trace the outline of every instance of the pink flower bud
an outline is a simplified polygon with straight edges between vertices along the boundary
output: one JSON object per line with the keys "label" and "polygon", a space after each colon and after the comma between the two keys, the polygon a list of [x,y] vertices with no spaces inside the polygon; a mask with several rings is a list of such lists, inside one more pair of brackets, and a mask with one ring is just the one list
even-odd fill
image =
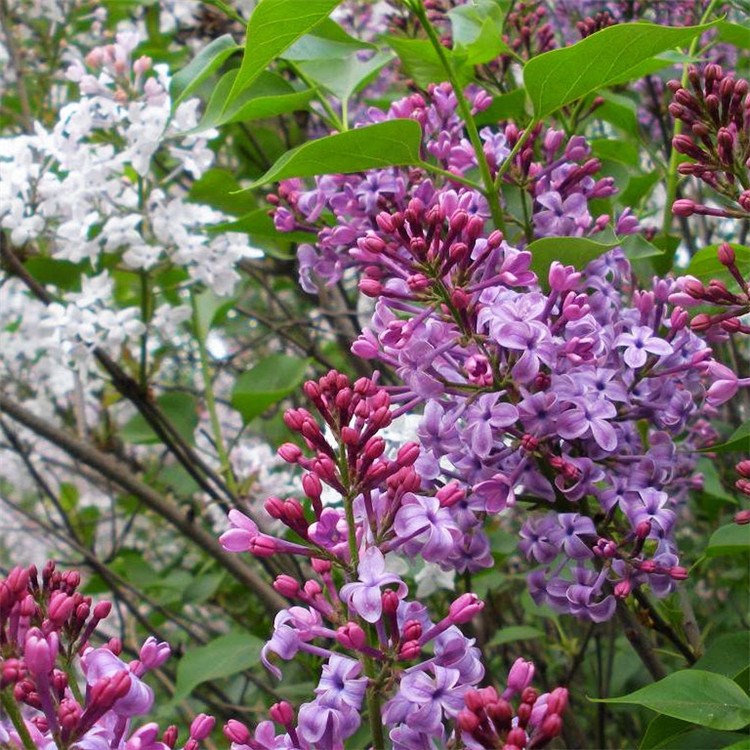
{"label": "pink flower bud", "polygon": [[27,632],[24,650],[24,659],[29,672],[34,675],[47,675],[52,672],[59,649],[58,635],[54,631],[45,636],[39,628],[32,628]]}
{"label": "pink flower bud", "polygon": [[750,524],[750,509],[746,509],[736,513],[734,517],[734,522],[739,525],[745,525]]}
{"label": "pink flower bud", "polygon": [[695,202],[689,199],[677,199],[672,205],[672,211],[674,215],[682,217],[691,217],[695,212]]}
{"label": "pink flower bud", "polygon": [[292,725],[294,720],[294,712],[292,706],[286,701],[281,701],[271,706],[269,710],[269,715],[272,720],[283,726],[288,727]]}
{"label": "pink flower bud", "polygon": [[297,596],[299,592],[299,584],[295,579],[290,576],[285,574],[280,574],[275,580],[273,584],[274,589],[283,596],[289,598],[293,598]]}
{"label": "pink flower bud", "polygon": [[355,650],[359,650],[367,644],[367,637],[363,629],[357,623],[350,622],[345,625],[338,628],[336,632],[336,638],[338,642],[346,648]]}
{"label": "pink flower bud", "polygon": [[230,718],[222,730],[229,741],[241,745],[246,745],[250,739],[251,735],[247,727],[239,721]]}
{"label": "pink flower bud", "polygon": [[302,455],[300,448],[292,443],[284,443],[278,450],[278,455],[285,461],[292,464],[297,462]]}
{"label": "pink flower bud", "polygon": [[614,593],[615,597],[619,599],[623,599],[627,598],[630,594],[632,589],[631,583],[629,579],[625,579],[616,583],[614,589]]}
{"label": "pink flower bud", "polygon": [[718,259],[724,266],[729,267],[735,265],[736,261],[735,253],[732,247],[728,243],[724,242],[719,246],[717,253]]}
{"label": "pink flower bud", "polygon": [[399,449],[396,460],[400,467],[408,467],[413,465],[419,457],[420,451],[420,447],[418,443],[414,442],[408,442]]}
{"label": "pink flower bud", "polygon": [[449,617],[454,624],[460,624],[468,622],[484,608],[484,604],[474,593],[465,593],[458,597],[449,607]]}
{"label": "pink flower bud", "polygon": [[[170,725],[164,732],[162,736],[162,742],[170,748],[174,748],[177,741],[178,735],[178,728],[174,725]],[[226,729],[225,732],[226,735]]]}
{"label": "pink flower bud", "polygon": [[417,658],[421,652],[421,648],[418,641],[406,641],[401,647],[398,655],[400,660],[410,661]]}
{"label": "pink flower bud", "polygon": [[508,675],[507,684],[508,689],[514,693],[522,693],[531,683],[533,679],[535,671],[535,667],[532,661],[526,661],[522,658],[518,658],[514,663],[511,668]]}
{"label": "pink flower bud", "polygon": [[215,718],[206,714],[201,713],[196,716],[191,723],[190,728],[190,737],[199,742],[209,736],[215,724]]}
{"label": "pink flower bud", "polygon": [[674,580],[686,580],[688,577],[688,571],[684,567],[678,566],[674,566],[670,568],[669,573],[670,577]]}

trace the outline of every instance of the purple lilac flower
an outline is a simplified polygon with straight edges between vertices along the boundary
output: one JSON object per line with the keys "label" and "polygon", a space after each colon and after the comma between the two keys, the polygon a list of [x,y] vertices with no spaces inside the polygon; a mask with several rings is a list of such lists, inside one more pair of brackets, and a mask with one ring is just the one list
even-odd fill
{"label": "purple lilac flower", "polygon": [[407,587],[398,576],[386,572],[384,555],[377,547],[369,547],[360,558],[358,569],[359,581],[345,584],[341,589],[340,594],[343,601],[366,621],[373,623],[380,619],[382,611],[381,587],[391,584],[397,584],[396,592],[399,598],[403,598],[407,592]]}

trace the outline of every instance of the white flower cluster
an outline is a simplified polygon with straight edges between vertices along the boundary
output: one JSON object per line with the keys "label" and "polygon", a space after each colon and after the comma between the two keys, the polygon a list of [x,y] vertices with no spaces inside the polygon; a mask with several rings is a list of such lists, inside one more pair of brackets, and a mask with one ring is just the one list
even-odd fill
{"label": "white flower cluster", "polygon": [[[209,207],[191,204],[175,178],[199,178],[215,159],[206,141],[216,133],[188,134],[198,123],[198,100],[183,101],[172,113],[167,67],[157,65],[150,76],[151,61],[145,57],[130,61],[139,38],[133,32],[120,32],[114,45],[95,48],[86,58],[86,65],[76,62],[67,71],[68,78],[78,83],[82,98],[63,107],[56,124],[49,133],[37,123],[34,134],[0,139],[0,226],[10,231],[11,242],[18,247],[31,242],[54,258],[77,263],[87,259],[96,269],[104,254],[119,254],[123,266],[136,270],[148,270],[172,264],[185,268],[193,282],[202,282],[222,296],[231,293],[237,280],[236,264],[242,257],[259,257],[262,253],[248,245],[246,235],[205,231],[205,225],[219,223],[227,217]],[[87,72],[87,66],[98,71],[98,76]]]}

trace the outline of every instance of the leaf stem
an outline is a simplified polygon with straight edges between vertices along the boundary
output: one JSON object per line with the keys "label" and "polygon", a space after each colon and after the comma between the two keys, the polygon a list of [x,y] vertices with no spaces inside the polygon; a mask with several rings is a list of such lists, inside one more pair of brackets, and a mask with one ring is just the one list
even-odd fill
{"label": "leaf stem", "polygon": [[191,292],[191,302],[193,310],[193,321],[196,338],[198,344],[202,375],[204,383],[204,393],[215,444],[221,467],[227,486],[232,495],[237,496],[238,489],[229,458],[224,442],[213,391],[208,351],[206,347],[206,336],[208,332],[202,330],[199,317],[196,295]]}
{"label": "leaf stem", "polygon": [[493,181],[487,159],[484,153],[482,142],[470,107],[465,97],[460,83],[433,26],[428,19],[422,0],[411,0],[407,4],[417,17],[423,27],[445,70],[457,100],[459,113],[464,121],[468,136],[475,153],[484,186],[483,192],[488,202],[493,221],[497,229],[504,231],[505,224],[496,183]]}

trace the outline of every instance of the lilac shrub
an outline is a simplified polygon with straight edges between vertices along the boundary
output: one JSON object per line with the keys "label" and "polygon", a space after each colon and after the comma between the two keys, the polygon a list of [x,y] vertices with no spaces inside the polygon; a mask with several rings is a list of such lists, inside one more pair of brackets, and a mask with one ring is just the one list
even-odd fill
{"label": "lilac shrub", "polygon": [[[504,180],[521,188],[532,213],[515,245],[489,226],[487,204],[477,190],[413,171],[385,170],[360,175],[319,177],[316,190],[305,191],[299,181],[282,184],[276,222],[281,228],[311,228],[327,207],[335,222],[318,230],[318,243],[299,248],[303,285],[309,288],[315,274],[332,284],[349,268],[357,269],[360,292],[376,301],[372,321],[351,348],[357,355],[386,364],[401,380],[389,391],[402,411],[423,410],[416,467],[424,484],[443,492],[452,487],[459,498],[446,508],[429,544],[405,543],[404,552],[458,571],[476,571],[493,563],[483,526],[485,519],[521,502],[534,511],[523,520],[521,550],[530,561],[545,566],[529,575],[533,598],[564,612],[602,622],[614,614],[616,601],[647,582],[657,596],[666,596],[685,575],[674,539],[676,515],[689,490],[701,484],[695,473],[697,452],[716,437],[704,417],[730,396],[708,343],[688,324],[688,313],[669,299],[680,290],[674,279],[654,279],[646,290],[634,287],[630,263],[621,249],[613,250],[579,271],[554,260],[545,276],[536,274],[525,242],[539,236],[589,236],[605,228],[610,216],[592,217],[589,201],[613,194],[611,178],[594,178],[599,165],[583,137],[536,129],[510,164]],[[410,116],[424,125],[425,149],[458,175],[475,162],[448,86],[433,87],[430,105],[414,95],[393,105],[388,116]],[[511,122],[498,132],[480,131],[493,177],[522,134]],[[638,220],[627,210],[616,221],[617,235],[639,231]],[[408,511],[417,525],[437,509],[421,499]],[[393,528],[407,539],[414,525],[403,520]],[[473,90],[474,109],[483,96]]]}

